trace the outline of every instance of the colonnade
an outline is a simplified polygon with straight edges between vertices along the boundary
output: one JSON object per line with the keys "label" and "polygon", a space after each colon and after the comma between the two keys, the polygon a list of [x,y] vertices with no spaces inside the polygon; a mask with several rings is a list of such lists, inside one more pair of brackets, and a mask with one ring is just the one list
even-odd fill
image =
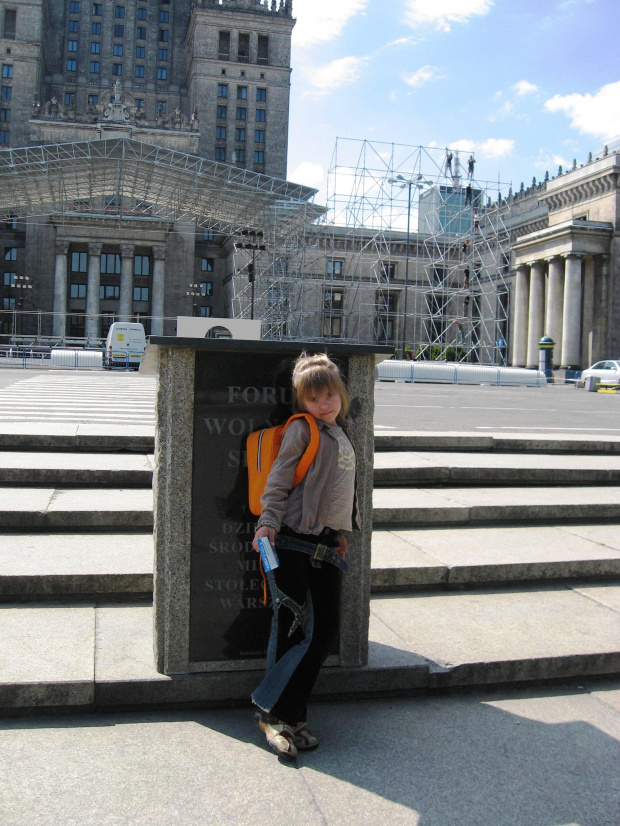
{"label": "colonnade", "polygon": [[[539,342],[543,335],[549,335],[555,342],[554,357],[554,366],[566,368],[585,366],[582,362],[589,358],[584,346],[584,331],[592,330],[594,306],[594,257],[571,252],[530,262],[517,264],[514,295],[514,310],[512,364],[518,366],[537,367],[539,362]],[[603,268],[608,265],[608,256],[603,256]]]}
{"label": "colonnade", "polygon": [[[87,338],[99,338],[101,334],[100,301],[100,271],[103,242],[93,241],[87,243],[88,251],[88,264],[86,294],[86,317],[85,334]],[[57,240],[56,245],[53,332],[53,336],[64,337],[66,333],[66,315],[68,311],[68,260],[70,240]],[[163,335],[165,268],[166,244],[154,244],[151,246],[153,261],[153,269],[151,283],[151,320],[150,331],[151,335]],[[129,243],[120,243],[121,271],[118,321],[129,321],[133,314],[133,276],[135,244]]]}

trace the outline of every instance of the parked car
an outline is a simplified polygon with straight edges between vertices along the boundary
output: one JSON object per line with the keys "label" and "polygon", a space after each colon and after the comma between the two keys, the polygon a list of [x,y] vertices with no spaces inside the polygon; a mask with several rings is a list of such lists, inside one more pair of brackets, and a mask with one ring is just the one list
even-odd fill
{"label": "parked car", "polygon": [[595,363],[590,367],[582,372],[581,378],[587,385],[587,381],[590,376],[594,377],[598,381],[608,383],[620,382],[620,360],[604,360]]}
{"label": "parked car", "polygon": [[115,322],[110,326],[105,346],[104,365],[107,369],[117,368],[138,370],[146,348],[146,343],[144,327],[141,323]]}

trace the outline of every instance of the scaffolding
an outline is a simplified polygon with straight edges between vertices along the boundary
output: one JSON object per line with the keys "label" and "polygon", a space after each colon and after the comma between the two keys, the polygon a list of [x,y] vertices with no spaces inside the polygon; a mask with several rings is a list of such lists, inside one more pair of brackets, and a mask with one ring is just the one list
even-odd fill
{"label": "scaffolding", "polygon": [[509,235],[506,226],[509,217],[508,184],[483,180],[475,175],[475,157],[471,152],[338,138],[328,173],[328,211],[317,221],[315,208],[297,212],[284,241],[273,231],[280,221],[277,204],[272,210],[272,226],[264,228],[265,250],[254,254],[254,284],[248,282],[249,251],[237,244],[231,257],[232,307],[234,316],[263,318],[263,338],[392,344],[402,357],[406,351],[419,358],[443,358],[495,364],[505,364],[508,319]]}

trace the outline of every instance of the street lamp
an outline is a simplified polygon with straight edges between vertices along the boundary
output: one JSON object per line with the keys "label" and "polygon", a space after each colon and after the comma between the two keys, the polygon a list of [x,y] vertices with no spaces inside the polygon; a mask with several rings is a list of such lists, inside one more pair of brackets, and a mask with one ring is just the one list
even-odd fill
{"label": "street lamp", "polygon": [[17,275],[14,282],[10,286],[21,291],[16,301],[16,306],[14,328],[13,335],[19,335],[21,324],[18,325],[18,311],[21,315],[21,310],[28,293],[24,292],[28,290],[32,290],[34,286],[30,282],[30,277],[28,276]]}
{"label": "street lamp", "polygon": [[186,296],[192,298],[192,310],[193,316],[198,316],[198,307],[197,303],[196,298],[201,296],[200,285],[195,283],[189,283],[188,286],[189,290],[186,292]]}
{"label": "street lamp", "polygon": [[255,254],[256,250],[263,251],[267,248],[262,242],[264,237],[263,231],[247,230],[242,230],[240,235],[251,240],[247,243],[236,243],[235,247],[252,251],[252,261],[247,264],[249,282],[251,285],[251,320],[254,320],[254,300],[255,290],[254,286],[255,278]]}

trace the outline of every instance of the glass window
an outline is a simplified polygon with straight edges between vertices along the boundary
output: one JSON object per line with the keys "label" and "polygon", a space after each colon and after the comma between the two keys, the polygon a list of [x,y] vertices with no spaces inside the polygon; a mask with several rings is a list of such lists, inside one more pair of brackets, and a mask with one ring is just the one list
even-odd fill
{"label": "glass window", "polygon": [[[119,254],[106,253],[100,256],[100,272],[103,274],[121,274],[121,259]],[[113,197],[111,200],[115,200]]]}
{"label": "glass window", "polygon": [[344,288],[334,288],[326,287],[324,290],[324,309],[334,312],[342,312],[344,303]]}
{"label": "glass window", "polygon": [[142,20],[147,20],[148,11],[146,8],[140,7],[137,10],[137,19]]}
{"label": "glass window", "polygon": [[265,131],[263,130],[257,130],[259,129],[255,130],[255,142],[258,143],[264,143],[265,141]]}
{"label": "glass window", "polygon": [[269,61],[269,36],[260,35],[258,36],[257,51],[257,63],[260,65],[268,65]]}
{"label": "glass window", "polygon": [[78,48],[78,41],[76,40],[69,40],[67,46],[69,52],[77,52]]}
{"label": "glass window", "polygon": [[240,33],[238,37],[238,62],[247,63],[249,62],[249,57],[250,35],[246,34]]}
{"label": "glass window", "polygon": [[1,109],[0,110],[0,122],[10,122],[11,118],[11,109],[7,109],[3,108]]}
{"label": "glass window", "polygon": [[120,295],[120,287],[116,285],[100,285],[100,299],[104,300],[107,299],[118,299]]}
{"label": "glass window", "polygon": [[214,264],[215,258],[209,258],[203,257],[201,260],[201,271],[212,272],[214,271]]}
{"label": "glass window", "polygon": [[163,101],[159,100],[161,101],[157,101],[157,112],[162,114],[166,114],[167,110],[167,101]]}
{"label": "glass window", "polygon": [[4,272],[4,277],[3,282],[4,286],[14,286],[16,282],[16,272]]}
{"label": "glass window", "polygon": [[244,142],[246,138],[246,132],[245,128],[236,128],[235,133],[235,140],[239,142]]}
{"label": "glass window", "polygon": [[135,103],[136,109],[140,110],[142,109],[144,104],[144,100],[142,99],[135,98]]}
{"label": "glass window", "polygon": [[134,255],[134,274],[137,275],[148,276],[150,273],[150,258],[146,255]]}
{"label": "glass window", "polygon": [[112,74],[116,76],[122,76],[122,68],[123,70],[122,64],[118,63],[113,63],[112,66]]}
{"label": "glass window", "polygon": [[100,35],[102,31],[102,24],[99,22],[92,22],[91,25],[91,33],[95,35]]}
{"label": "glass window", "polygon": [[225,161],[226,159],[226,151],[225,147],[216,147],[215,150],[215,160],[218,161]]}
{"label": "glass window", "polygon": [[5,247],[4,254],[4,260],[9,262],[9,260],[13,261],[17,259],[17,247]]}
{"label": "glass window", "polygon": [[235,148],[234,152],[235,156],[234,161],[238,164],[245,164],[245,148]]}
{"label": "glass window", "polygon": [[0,95],[1,99],[6,100],[11,100],[12,98],[12,87],[8,86],[2,86]]}
{"label": "glass window", "polygon": [[166,48],[162,48],[158,50],[158,60],[161,61],[167,61],[168,59],[168,49]]}
{"label": "glass window", "polygon": [[200,309],[200,316],[203,317],[212,317],[212,307],[208,306],[201,306]]}
{"label": "glass window", "polygon": [[13,65],[9,64],[3,64],[2,67],[2,77],[5,78],[12,78],[13,76]]}
{"label": "glass window", "polygon": [[135,68],[135,76],[139,78],[144,78],[145,76],[145,66],[143,65],[136,65]]}
{"label": "glass window", "polygon": [[91,46],[90,50],[92,54],[99,54],[100,52],[100,42],[96,41],[92,42],[91,41]]}
{"label": "glass window", "polygon": [[10,143],[10,132],[7,130],[2,129],[1,131],[0,129],[0,144],[6,144]]}
{"label": "glass window", "polygon": [[76,272],[87,272],[87,252],[77,252],[73,251],[71,257],[71,271]]}
{"label": "glass window", "polygon": [[236,119],[245,121],[246,119],[247,112],[246,108],[242,107],[237,107],[236,114]]}
{"label": "glass window", "polygon": [[254,154],[254,163],[260,165],[264,164],[264,151],[255,151]]}
{"label": "glass window", "polygon": [[75,14],[79,14],[80,9],[80,5],[79,0],[71,0],[70,4],[69,5],[69,9],[70,13]]}
{"label": "glass window", "polygon": [[120,24],[115,24],[114,27],[114,37],[117,38],[122,38],[124,35],[124,25]]}
{"label": "glass window", "polygon": [[98,95],[96,94],[89,94],[88,97],[88,104],[93,107],[97,106],[98,102]]}
{"label": "glass window", "polygon": [[226,84],[218,84],[217,92],[217,96],[220,98],[227,98],[228,94],[228,85]]}
{"label": "glass window", "polygon": [[257,102],[265,102],[267,98],[267,89],[265,88],[257,88],[256,93],[256,98]]}
{"label": "glass window", "polygon": [[117,6],[119,5],[115,6],[114,14],[115,18],[124,18],[125,16],[125,7],[123,6]]}
{"label": "glass window", "polygon": [[91,61],[90,64],[90,72],[93,73],[99,73],[100,69],[100,66],[99,61]]}
{"label": "glass window", "polygon": [[224,126],[217,126],[216,129],[216,139],[221,140],[226,140],[226,127]]}
{"label": "glass window", "polygon": [[166,80],[167,78],[167,68],[163,67],[158,67],[157,70],[157,79],[160,80]]}
{"label": "glass window", "polygon": [[327,264],[327,271],[328,275],[338,277],[342,275],[343,265],[343,261],[339,260],[328,259]]}
{"label": "glass window", "polygon": [[213,293],[213,282],[201,282],[200,288],[200,292],[202,296],[211,296]]}
{"label": "glass window", "polygon": [[92,5],[92,15],[95,16],[101,16],[102,14],[102,4],[96,3]]}
{"label": "glass window", "polygon": [[78,32],[79,28],[79,21],[75,20],[69,20],[68,29],[69,32]]}
{"label": "glass window", "polygon": [[214,241],[215,236],[214,231],[213,229],[207,228],[203,230],[203,240],[211,242]]}
{"label": "glass window", "polygon": [[123,54],[123,44],[114,44],[113,47],[113,55],[116,56],[122,56]]}
{"label": "glass window", "polygon": [[3,309],[7,310],[11,310],[15,309],[15,298],[13,297],[4,297],[3,300]]}
{"label": "glass window", "polygon": [[169,37],[169,33],[168,30],[161,30],[160,28],[159,33],[159,41],[164,42],[168,42]]}
{"label": "glass window", "polygon": [[170,12],[161,10],[159,14],[159,18],[160,22],[167,23],[169,22],[169,13]]}
{"label": "glass window", "polygon": [[71,92],[65,92],[64,95],[64,105],[66,106],[70,106],[74,105],[75,99],[75,93]]}
{"label": "glass window", "polygon": [[145,47],[143,46],[136,46],[136,58],[140,59],[144,59],[145,57]]}
{"label": "glass window", "polygon": [[74,59],[68,59],[66,64],[66,68],[67,72],[76,72],[77,70],[77,61]]}
{"label": "glass window", "polygon": [[226,119],[227,115],[227,107],[222,105],[218,105],[220,106],[217,106],[217,115],[216,115],[218,119]]}
{"label": "glass window", "polygon": [[149,302],[149,287],[133,287],[133,301],[138,302]]}
{"label": "glass window", "polygon": [[256,122],[265,122],[266,120],[266,110],[264,109],[256,109],[256,116],[255,118]]}
{"label": "glass window", "polygon": [[70,297],[76,299],[82,299],[86,298],[86,284],[82,284],[72,283],[70,286]]}
{"label": "glass window", "polygon": [[237,99],[244,100],[248,99],[247,98],[247,86],[238,86],[237,89]]}
{"label": "glass window", "polygon": [[144,27],[137,27],[136,34],[136,39],[140,40],[142,39],[146,39],[146,28]]}

